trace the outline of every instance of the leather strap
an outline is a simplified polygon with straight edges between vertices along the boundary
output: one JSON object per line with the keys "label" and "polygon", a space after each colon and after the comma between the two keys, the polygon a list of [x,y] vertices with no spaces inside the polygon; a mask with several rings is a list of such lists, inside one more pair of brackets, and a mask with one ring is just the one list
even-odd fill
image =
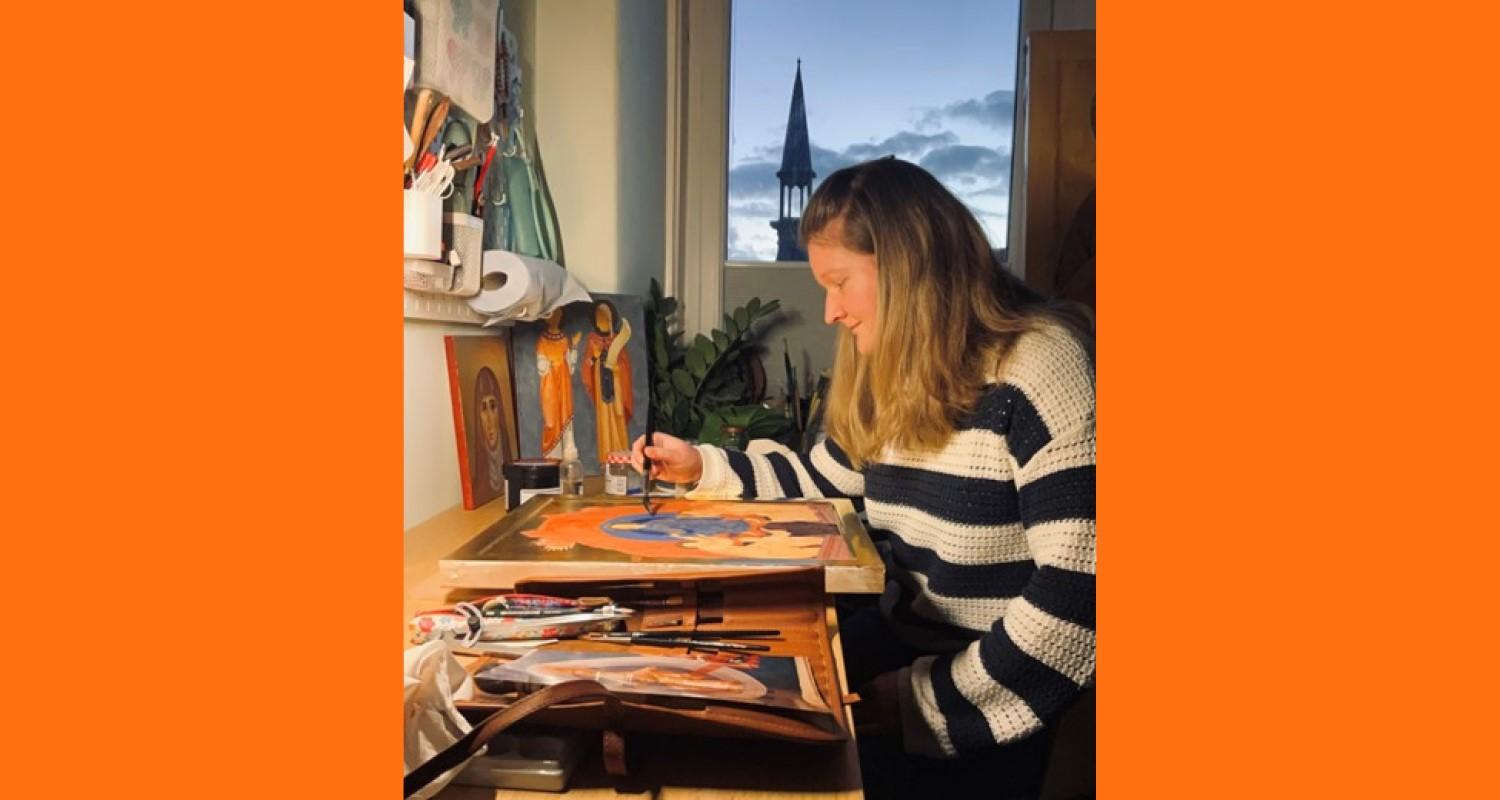
{"label": "leather strap", "polygon": [[625,777],[628,773],[624,736],[624,706],[617,697],[611,694],[606,694],[605,709],[605,726],[602,732],[602,757],[607,774],[616,777]]}
{"label": "leather strap", "polygon": [[619,699],[595,681],[575,680],[549,686],[525,696],[514,703],[488,717],[462,738],[407,774],[404,779],[403,797],[409,797],[448,771],[463,763],[489,743],[495,736],[537,712],[555,705],[584,700],[602,700],[607,714],[607,727],[604,733],[604,760],[607,773],[618,776],[625,774],[624,741],[618,730],[624,714]]}

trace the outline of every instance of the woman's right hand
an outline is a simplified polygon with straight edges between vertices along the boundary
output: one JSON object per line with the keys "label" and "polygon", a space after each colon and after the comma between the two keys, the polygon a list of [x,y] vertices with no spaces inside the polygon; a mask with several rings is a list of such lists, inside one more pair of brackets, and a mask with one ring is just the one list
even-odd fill
{"label": "woman's right hand", "polygon": [[638,437],[632,445],[632,460],[637,471],[644,472],[644,457],[650,457],[652,461],[651,477],[673,483],[694,483],[701,479],[702,471],[702,458],[694,446],[676,437],[660,432],[654,432],[652,446],[646,446],[644,436]]}

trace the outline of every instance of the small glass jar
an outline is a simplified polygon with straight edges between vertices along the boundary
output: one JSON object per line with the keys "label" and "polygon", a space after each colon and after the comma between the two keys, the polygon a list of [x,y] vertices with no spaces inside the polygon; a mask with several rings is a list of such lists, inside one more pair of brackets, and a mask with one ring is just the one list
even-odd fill
{"label": "small glass jar", "polygon": [[631,451],[622,451],[609,452],[605,465],[604,485],[606,494],[618,496],[623,496],[639,493],[641,487],[639,475],[631,463]]}
{"label": "small glass jar", "polygon": [[747,432],[745,428],[737,426],[725,425],[721,428],[723,448],[727,450],[744,451],[748,444]]}
{"label": "small glass jar", "polygon": [[560,468],[560,486],[562,495],[581,496],[583,492],[583,466],[581,461],[575,459],[563,462]]}

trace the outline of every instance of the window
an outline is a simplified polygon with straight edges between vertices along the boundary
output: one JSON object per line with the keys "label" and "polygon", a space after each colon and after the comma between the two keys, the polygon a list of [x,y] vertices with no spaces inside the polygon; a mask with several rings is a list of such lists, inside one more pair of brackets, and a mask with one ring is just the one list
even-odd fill
{"label": "window", "polygon": [[802,206],[824,176],[845,165],[893,154],[925,167],[974,212],[997,250],[1007,242],[1020,0],[948,0],[930,5],[872,1],[855,4],[825,0],[747,0],[731,4],[730,16],[729,111],[725,256],[729,262],[800,261],[806,257],[795,244]]}

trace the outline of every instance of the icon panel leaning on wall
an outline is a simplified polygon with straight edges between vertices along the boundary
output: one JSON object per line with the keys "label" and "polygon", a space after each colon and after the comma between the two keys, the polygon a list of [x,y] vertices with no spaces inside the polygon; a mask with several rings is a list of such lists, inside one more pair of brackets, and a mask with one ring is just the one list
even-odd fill
{"label": "icon panel leaning on wall", "polygon": [[555,310],[545,321],[516,324],[512,332],[516,379],[515,384],[521,457],[578,458],[590,474],[603,473],[602,460],[613,450],[627,449],[634,438],[644,434],[648,410],[647,355],[643,304],[639,296],[595,294],[590,302],[573,303]]}
{"label": "icon panel leaning on wall", "polygon": [[473,509],[505,494],[503,466],[515,460],[519,447],[511,355],[510,331],[502,330],[492,334],[444,337],[465,509]]}

